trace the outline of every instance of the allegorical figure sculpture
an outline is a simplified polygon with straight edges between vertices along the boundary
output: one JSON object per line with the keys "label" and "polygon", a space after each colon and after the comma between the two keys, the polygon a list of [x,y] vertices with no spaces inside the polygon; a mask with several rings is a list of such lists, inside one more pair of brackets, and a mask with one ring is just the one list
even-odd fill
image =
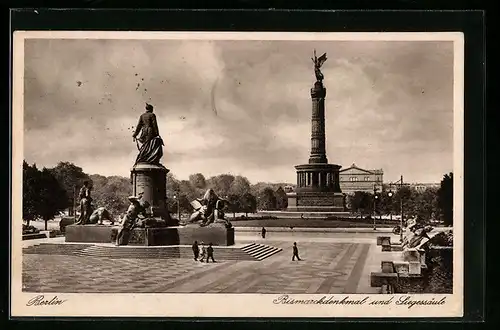
{"label": "allegorical figure sculpture", "polygon": [[141,142],[141,146],[138,145],[139,153],[136,159],[136,164],[141,163],[158,164],[163,154],[163,141],[159,134],[159,131],[157,123],[156,116],[153,112],[153,105],[146,103],[145,112],[139,118],[137,126],[133,134],[133,142]]}
{"label": "allegorical figure sculpture", "polygon": [[318,58],[316,55],[316,50],[314,50],[314,56],[315,57],[311,58],[314,64],[314,69],[317,82],[322,83],[323,78],[324,80],[324,76],[322,73],[320,69],[321,67],[327,59],[326,53],[325,53]]}
{"label": "allegorical figure sculpture", "polygon": [[208,189],[204,195],[201,199],[197,199],[191,203],[191,204],[195,210],[188,221],[190,223],[195,223],[201,221],[200,226],[207,226],[215,222],[220,222],[224,223],[226,227],[230,228],[231,224],[224,216],[224,209],[226,201],[218,196],[212,189]]}
{"label": "allegorical figure sculpture", "polygon": [[80,190],[79,194],[80,202],[80,215],[78,220],[75,224],[79,225],[83,225],[87,224],[91,215],[92,211],[91,200],[92,202],[91,193],[92,187],[89,181],[84,181],[83,186]]}
{"label": "allegorical figure sculpture", "polygon": [[409,233],[403,238],[402,246],[408,248],[412,248],[416,247],[421,244],[424,239],[429,239],[428,233],[430,233],[434,228],[431,226],[425,226],[417,223],[414,221],[406,225]]}
{"label": "allegorical figure sculpture", "polygon": [[98,208],[94,210],[89,218],[88,223],[89,224],[96,224],[103,225],[103,220],[108,220],[110,223],[110,225],[114,225],[114,221],[113,217],[109,211],[104,207],[98,207]]}
{"label": "allegorical figure sculpture", "polygon": [[139,201],[140,197],[134,196],[129,197],[130,204],[124,217],[119,231],[116,238],[116,246],[125,245],[131,230],[133,229],[137,222],[140,217],[145,218],[149,216],[147,210],[150,205],[146,200],[142,205]]}

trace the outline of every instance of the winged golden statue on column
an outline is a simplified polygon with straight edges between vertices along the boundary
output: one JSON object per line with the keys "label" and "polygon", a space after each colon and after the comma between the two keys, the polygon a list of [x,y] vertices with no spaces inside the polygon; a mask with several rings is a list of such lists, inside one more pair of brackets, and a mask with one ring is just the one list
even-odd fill
{"label": "winged golden statue on column", "polygon": [[318,58],[316,55],[316,50],[314,50],[314,57],[310,59],[313,61],[314,65],[314,69],[317,82],[322,83],[322,81],[324,78],[324,76],[320,69],[324,63],[327,59],[326,53],[325,53]]}

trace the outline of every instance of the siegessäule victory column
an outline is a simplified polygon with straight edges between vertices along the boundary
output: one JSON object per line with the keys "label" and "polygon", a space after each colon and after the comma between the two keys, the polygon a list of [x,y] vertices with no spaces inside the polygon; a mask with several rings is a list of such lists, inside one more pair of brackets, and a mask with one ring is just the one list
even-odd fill
{"label": "siegess\u00e4ule victory column", "polygon": [[295,166],[297,174],[297,187],[295,193],[288,194],[288,207],[287,211],[296,212],[316,212],[343,213],[345,210],[344,196],[341,191],[339,181],[339,173],[340,165],[332,164],[328,164],[326,153],[325,120],[325,107],[326,89],[323,84],[324,76],[320,69],[327,60],[326,52],[318,58],[314,50],[314,57],[312,58],[316,80],[313,87],[310,91],[312,102],[311,133],[311,150],[308,164],[299,165]]}

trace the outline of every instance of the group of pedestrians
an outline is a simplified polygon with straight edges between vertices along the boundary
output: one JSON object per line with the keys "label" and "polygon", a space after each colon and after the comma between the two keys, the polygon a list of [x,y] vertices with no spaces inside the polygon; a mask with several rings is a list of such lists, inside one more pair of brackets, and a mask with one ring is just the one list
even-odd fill
{"label": "group of pedestrians", "polygon": [[206,261],[208,264],[210,259],[215,263],[213,252],[214,252],[213,245],[212,243],[209,243],[208,248],[205,248],[205,246],[203,242],[201,242],[201,247],[200,244],[199,246],[197,241],[195,241],[192,246],[193,253],[194,257],[194,260],[197,261],[204,262],[204,261],[206,257]]}
{"label": "group of pedestrians", "polygon": [[[192,249],[195,261],[205,262],[205,257],[208,264],[210,259],[215,263],[213,252],[214,254],[213,244],[210,242],[207,249],[202,241],[200,246],[196,240],[192,245]],[[296,259],[300,261],[302,260],[299,256],[299,252],[298,247],[296,242],[294,242],[292,248],[292,262]],[[263,226],[262,231],[262,238],[265,238],[266,230]]]}

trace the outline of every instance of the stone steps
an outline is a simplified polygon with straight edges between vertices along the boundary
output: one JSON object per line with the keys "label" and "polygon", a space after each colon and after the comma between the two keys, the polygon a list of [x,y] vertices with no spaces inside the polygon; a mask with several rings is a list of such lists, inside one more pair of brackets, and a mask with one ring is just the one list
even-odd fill
{"label": "stone steps", "polygon": [[46,243],[40,243],[42,244],[33,245],[23,249],[23,254],[40,254],[61,255],[73,255],[79,251],[94,245],[89,244],[68,244]]}
{"label": "stone steps", "polygon": [[[79,251],[75,254],[82,256],[116,258],[165,259],[176,258],[189,259],[193,258],[193,253],[191,247],[180,246],[139,248],[135,247],[117,247],[93,246]],[[214,257],[218,260],[238,260],[255,261],[255,258],[248,254],[237,248],[228,248],[220,249],[214,248]]]}
{"label": "stone steps", "polygon": [[275,247],[263,244],[252,243],[240,249],[242,250],[255,258],[260,261],[265,259],[273,255],[282,251],[282,249],[280,248]]}
{"label": "stone steps", "polygon": [[[41,244],[28,247],[23,249],[23,253],[30,254],[70,255],[103,258],[110,258],[114,259],[119,258],[146,259],[169,259],[173,258],[192,259],[193,255],[191,247],[187,246],[144,247],[135,247],[131,246],[123,247],[107,246],[87,244],[63,244],[41,243]],[[220,248],[214,247],[214,258],[217,260],[258,261],[263,260],[283,250],[282,249],[266,245],[253,243],[240,248]]]}

